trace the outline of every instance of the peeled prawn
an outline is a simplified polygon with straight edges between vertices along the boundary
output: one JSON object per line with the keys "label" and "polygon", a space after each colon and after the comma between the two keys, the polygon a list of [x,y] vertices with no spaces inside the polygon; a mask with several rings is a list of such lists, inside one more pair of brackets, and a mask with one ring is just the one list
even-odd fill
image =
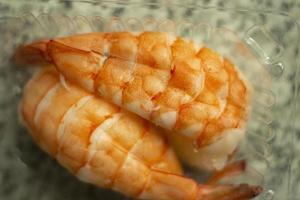
{"label": "peeled prawn", "polygon": [[[193,180],[182,175],[181,168],[172,150],[162,135],[161,130],[139,117],[129,113],[99,97],[93,95],[60,78],[53,66],[52,68],[44,68],[33,77],[25,87],[20,107],[20,112],[23,122],[30,131],[31,135],[40,147],[81,180],[104,188],[108,188],[122,193],[130,197],[140,199],[185,200],[222,200],[226,199],[237,200],[252,198],[261,192],[261,188],[256,186],[249,186],[245,184],[239,185],[199,185]],[[215,182],[219,177],[225,175],[219,175],[211,181]]]}
{"label": "peeled prawn", "polygon": [[[144,32],[140,33],[120,32],[113,33],[91,33],[50,40],[39,41],[22,47],[16,53],[17,60],[30,63],[53,63],[58,71],[68,80],[79,85],[89,92],[99,95],[107,100],[152,122],[172,132],[178,132],[168,134],[174,144],[176,150],[181,158],[190,165],[207,169],[219,169],[225,166],[228,156],[234,152],[244,135],[244,126],[247,116],[250,90],[243,77],[228,59],[223,59],[216,53],[205,47],[199,48],[193,43],[184,39],[160,32]],[[220,148],[225,144],[225,148]],[[192,151],[196,148],[197,152]]]}

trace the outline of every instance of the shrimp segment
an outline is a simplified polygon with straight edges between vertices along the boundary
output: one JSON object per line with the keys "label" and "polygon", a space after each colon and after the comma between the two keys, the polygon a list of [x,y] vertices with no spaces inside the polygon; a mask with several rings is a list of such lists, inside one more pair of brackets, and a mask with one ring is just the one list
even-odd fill
{"label": "shrimp segment", "polygon": [[[31,130],[39,145],[52,156],[62,165],[81,180],[98,186],[118,191],[128,196],[139,199],[161,199],[166,200],[170,199],[203,200],[229,198],[233,200],[246,199],[256,196],[262,191],[260,187],[244,185],[230,185],[218,186],[198,185],[194,180],[184,177],[177,159],[158,129],[139,117],[122,110],[118,107],[98,97],[98,98],[67,82],[68,88],[65,88],[64,84],[59,82],[58,73],[53,69],[45,68],[32,79],[27,84],[21,104],[21,114],[27,127]],[[36,88],[38,92],[32,92],[32,88]]]}
{"label": "shrimp segment", "polygon": [[[227,59],[223,59],[216,53],[205,47],[199,49],[191,42],[165,33],[153,32],[144,32],[137,35],[127,32],[117,32],[113,33],[92,33],[36,42],[20,48],[17,54],[20,60],[23,51],[25,56],[23,60],[31,60],[27,52],[32,52],[34,58],[37,53],[44,56],[44,61],[54,64],[56,68],[67,80],[77,84],[89,92],[96,94],[146,119],[163,128],[181,134],[191,151],[197,145],[198,152],[195,158],[204,156],[211,161],[210,155],[202,155],[201,149],[208,148],[219,140],[227,141],[227,135],[243,132],[245,122],[247,118],[250,90],[246,82],[233,64]],[[237,134],[235,141],[229,144],[234,145],[223,151],[222,159],[218,159],[221,167],[226,163],[227,158],[236,148],[243,134]],[[178,144],[176,149],[183,160],[192,156],[185,154]],[[188,159],[196,161],[190,165],[197,165],[203,162],[196,159]],[[177,140],[177,134],[170,134],[171,139]],[[214,163],[210,168],[216,168]]]}

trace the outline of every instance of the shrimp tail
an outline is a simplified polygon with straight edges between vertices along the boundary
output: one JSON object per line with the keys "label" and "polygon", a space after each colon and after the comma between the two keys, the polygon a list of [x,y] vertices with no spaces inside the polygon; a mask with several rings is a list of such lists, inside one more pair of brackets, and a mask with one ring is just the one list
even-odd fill
{"label": "shrimp tail", "polygon": [[242,200],[251,199],[259,195],[262,191],[262,187],[258,186],[253,186],[245,184],[241,184],[239,185],[205,185],[198,187],[200,188],[198,194],[197,199],[200,200]]}
{"label": "shrimp tail", "polygon": [[161,200],[162,199],[170,199],[193,200],[246,200],[251,199],[257,196],[262,192],[262,188],[259,186],[254,186],[246,184],[235,185],[233,184],[224,185],[218,184],[199,184],[193,180],[182,176],[155,170],[152,170],[151,178],[147,185],[144,189],[140,196],[141,199],[152,199],[159,196]]}
{"label": "shrimp tail", "polygon": [[51,60],[47,52],[47,45],[49,41],[50,40],[41,40],[36,42],[35,42],[28,45],[23,45],[19,47],[18,48],[15,53],[12,59],[13,59],[16,64],[19,65],[34,65],[47,64],[51,62]]}
{"label": "shrimp tail", "polygon": [[[219,185],[221,184],[215,185],[215,184],[225,178],[227,178],[235,176],[240,174],[245,171],[246,167],[246,161],[244,160],[240,160],[227,165],[222,169],[213,173],[213,174],[208,180],[206,183],[208,185],[202,186],[206,188],[201,188],[199,199],[212,200],[210,199],[219,200],[242,200],[254,198],[262,192],[262,188],[259,186],[253,186],[245,184],[235,185]],[[208,191],[207,195],[205,192]],[[202,193],[201,194],[202,191],[206,191]]]}
{"label": "shrimp tail", "polygon": [[245,160],[241,160],[239,161],[238,161],[231,163],[227,165],[222,169],[213,173],[213,174],[208,180],[206,183],[209,184],[214,184],[225,178],[227,178],[235,176],[240,174],[245,171],[246,167],[246,162]]}

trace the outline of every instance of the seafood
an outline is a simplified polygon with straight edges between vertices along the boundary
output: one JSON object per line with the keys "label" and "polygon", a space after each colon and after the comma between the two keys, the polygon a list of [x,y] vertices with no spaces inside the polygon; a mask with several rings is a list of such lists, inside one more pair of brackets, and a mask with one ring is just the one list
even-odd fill
{"label": "seafood", "polygon": [[[234,154],[240,142],[244,138],[245,130],[245,124],[247,109],[248,109],[245,104],[236,105],[240,102],[245,102],[247,97],[242,95],[243,93],[237,91],[244,90],[242,79],[240,79],[231,62],[226,59],[224,61],[224,66],[231,76],[229,76],[229,94],[227,97],[227,104],[223,112],[219,118],[210,122],[210,131],[205,132],[199,137],[205,140],[213,139],[214,141],[209,144],[195,150],[194,141],[190,138],[188,138],[179,134],[166,134],[172,142],[173,146],[181,160],[194,167],[209,170],[214,169],[218,170],[224,167],[232,154]],[[221,138],[216,138],[214,134],[220,134]],[[222,129],[226,127],[223,131]]]}
{"label": "seafood", "polygon": [[221,200],[228,199],[235,200],[248,199],[256,196],[261,192],[261,188],[257,186],[250,186],[245,184],[237,185],[218,185],[214,183],[225,175],[240,170],[240,165],[230,167],[223,172],[219,172],[211,181],[211,185],[200,185],[192,179],[183,176],[180,165],[171,149],[162,135],[160,129],[152,125],[143,119],[122,109],[100,97],[96,97],[67,81],[59,78],[59,73],[52,67],[47,67],[40,70],[29,82],[25,87],[23,97],[20,106],[20,113],[24,124],[29,129],[32,136],[40,147],[81,180],[105,188],[109,188],[136,199],[189,200]]}
{"label": "seafood", "polygon": [[[205,47],[199,48],[193,43],[184,39],[160,32],[144,32],[140,33],[120,32],[113,33],[91,33],[49,40],[38,41],[20,48],[16,54],[17,60],[29,63],[52,63],[61,74],[68,80],[79,85],[87,91],[101,96],[107,100],[150,121],[159,126],[169,130],[169,135],[181,159],[191,166],[207,169],[220,169],[225,165],[229,155],[233,154],[244,134],[244,125],[247,118],[250,90],[246,82],[233,64],[227,58],[223,59],[216,53]],[[197,152],[192,151],[196,148]]]}

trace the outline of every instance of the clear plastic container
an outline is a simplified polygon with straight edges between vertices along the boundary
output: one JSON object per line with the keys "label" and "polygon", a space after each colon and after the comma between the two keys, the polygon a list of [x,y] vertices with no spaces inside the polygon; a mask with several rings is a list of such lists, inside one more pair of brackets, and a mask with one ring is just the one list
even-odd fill
{"label": "clear plastic container", "polygon": [[2,47],[0,51],[0,161],[0,199],[12,200],[17,199],[75,199],[124,199],[124,197],[112,192],[96,188],[78,181],[37,148],[25,130],[18,122],[17,107],[21,94],[23,86],[31,74],[30,69],[17,68],[11,61],[11,57],[16,47],[21,44],[30,42],[37,39],[62,36],[93,31],[165,31],[193,40],[198,44],[210,47],[232,60],[240,69],[254,88],[252,99],[251,114],[247,127],[247,137],[239,149],[238,157],[247,159],[248,166],[245,174],[230,182],[244,182],[262,185],[265,192],[257,198],[262,200],[281,199],[296,199],[296,182],[293,178],[293,170],[297,171],[293,163],[295,142],[294,121],[296,99],[297,61],[294,52],[299,42],[299,28],[296,22],[286,14],[243,9],[230,8],[206,7],[198,5],[187,5],[173,4],[168,1],[157,3],[103,1],[99,2],[85,1],[64,1],[60,2],[52,1],[47,3],[10,1],[7,5],[14,9],[8,10],[0,4],[4,8],[0,15],[0,43]]}

